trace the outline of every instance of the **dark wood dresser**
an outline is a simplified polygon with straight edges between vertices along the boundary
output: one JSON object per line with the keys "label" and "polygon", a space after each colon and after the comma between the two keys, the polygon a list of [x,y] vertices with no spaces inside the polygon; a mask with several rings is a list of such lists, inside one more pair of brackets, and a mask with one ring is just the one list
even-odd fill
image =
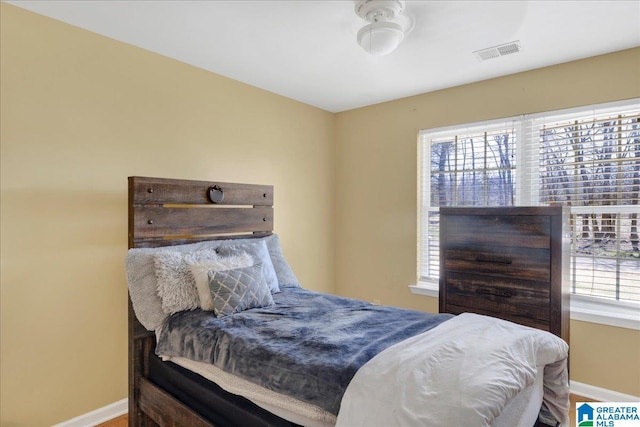
{"label": "dark wood dresser", "polygon": [[545,207],[440,208],[440,257],[439,306],[440,312],[457,314],[467,312],[488,315],[552,332],[569,343],[569,294],[568,283],[569,239],[569,212],[567,208],[552,206]]}

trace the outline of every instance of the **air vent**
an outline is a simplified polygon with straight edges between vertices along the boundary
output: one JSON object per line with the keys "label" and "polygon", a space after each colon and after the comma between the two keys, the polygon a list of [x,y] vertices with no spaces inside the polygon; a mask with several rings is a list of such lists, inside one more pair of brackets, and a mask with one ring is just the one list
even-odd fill
{"label": "air vent", "polygon": [[484,49],[473,52],[478,60],[483,61],[519,52],[520,50],[520,41],[513,41],[505,44]]}

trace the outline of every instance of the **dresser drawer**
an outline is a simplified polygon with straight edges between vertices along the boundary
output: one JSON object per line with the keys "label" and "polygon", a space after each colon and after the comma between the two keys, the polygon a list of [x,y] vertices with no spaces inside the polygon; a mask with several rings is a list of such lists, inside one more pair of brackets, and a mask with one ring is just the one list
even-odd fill
{"label": "dresser drawer", "polygon": [[444,257],[444,269],[448,272],[463,272],[501,277],[506,277],[537,281],[549,282],[550,278],[549,262],[550,252],[548,248],[543,249],[522,247],[492,246],[480,246],[476,244],[471,244],[463,248],[445,248]]}
{"label": "dresser drawer", "polygon": [[501,316],[515,316],[532,319],[537,319],[543,323],[548,322],[550,317],[549,298],[549,283],[514,279],[501,279],[489,276],[449,272],[446,276],[446,305],[458,307],[464,311],[478,312],[478,310],[495,315],[497,312]]}
{"label": "dresser drawer", "polygon": [[532,216],[528,215],[518,216],[478,215],[456,215],[442,218],[442,225],[441,234],[447,235],[447,243],[451,246],[485,245],[512,246],[516,245],[521,247],[538,248],[548,248],[550,244],[550,220],[548,216]]}
{"label": "dresser drawer", "polygon": [[505,313],[496,312],[491,310],[486,310],[479,308],[472,308],[449,305],[446,313],[456,314],[460,314],[465,312],[469,312],[498,318],[520,324],[526,326],[546,331],[552,331],[551,329],[550,322],[542,320],[523,317],[524,316],[513,315]]}

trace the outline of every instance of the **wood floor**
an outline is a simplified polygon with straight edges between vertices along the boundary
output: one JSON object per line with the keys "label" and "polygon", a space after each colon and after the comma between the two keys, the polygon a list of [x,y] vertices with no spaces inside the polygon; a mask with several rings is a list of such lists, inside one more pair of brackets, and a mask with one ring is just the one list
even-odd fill
{"label": "wood floor", "polygon": [[126,414],[106,422],[99,425],[95,427],[127,427],[128,425],[128,419]]}
{"label": "wood floor", "polygon": [[[596,401],[594,400],[586,398],[576,395],[571,395],[571,405],[569,413],[570,417],[570,422],[569,426],[575,426],[575,407],[577,401],[594,402]],[[116,418],[105,423],[101,424],[96,427],[127,427],[127,415],[123,415],[123,416]]]}

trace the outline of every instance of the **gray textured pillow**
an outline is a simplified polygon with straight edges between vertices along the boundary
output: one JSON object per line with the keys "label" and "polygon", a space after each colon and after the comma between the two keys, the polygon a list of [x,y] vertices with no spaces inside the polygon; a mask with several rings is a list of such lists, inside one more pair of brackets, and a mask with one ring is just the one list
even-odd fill
{"label": "gray textured pillow", "polygon": [[187,255],[185,259],[195,280],[195,284],[199,299],[199,305],[203,310],[210,311],[214,311],[214,306],[209,285],[209,280],[208,275],[209,271],[221,271],[235,269],[252,266],[254,263],[253,258],[248,254],[244,252],[236,256],[221,257],[213,261],[201,261]]}
{"label": "gray textured pillow", "polygon": [[196,287],[195,279],[192,275],[190,265],[194,263],[211,263],[218,260],[219,256],[214,249],[204,249],[206,250],[196,251],[189,253],[182,253],[175,251],[168,251],[160,252],[154,256],[154,261],[156,270],[157,290],[162,302],[162,308],[165,313],[169,314],[173,314],[177,312],[196,309],[200,307],[200,299]]}
{"label": "gray textured pillow", "polygon": [[274,293],[280,292],[277,276],[265,240],[261,239],[254,243],[222,246],[217,249],[218,253],[222,256],[225,257],[237,255],[243,253],[247,253],[253,257],[255,263],[262,263],[265,280],[272,294]]}
{"label": "gray textured pillow", "polygon": [[264,238],[265,242],[266,242],[269,253],[278,281],[280,288],[287,287],[295,287],[300,288],[301,286],[298,280],[283,254],[278,235],[274,234]]}
{"label": "gray textured pillow", "polygon": [[162,302],[157,293],[156,285],[155,268],[153,260],[153,255],[142,249],[130,249],[127,254],[126,261],[126,267],[127,281],[129,289],[129,294],[136,317],[147,330],[154,330],[160,327],[167,315],[162,309]]}
{"label": "gray textured pillow", "polygon": [[265,281],[262,264],[258,263],[252,266],[238,269],[221,271],[211,271],[208,273],[209,279],[209,285],[214,306],[215,313],[217,317],[223,317],[252,308],[256,308],[268,306],[274,303],[270,290]]}

